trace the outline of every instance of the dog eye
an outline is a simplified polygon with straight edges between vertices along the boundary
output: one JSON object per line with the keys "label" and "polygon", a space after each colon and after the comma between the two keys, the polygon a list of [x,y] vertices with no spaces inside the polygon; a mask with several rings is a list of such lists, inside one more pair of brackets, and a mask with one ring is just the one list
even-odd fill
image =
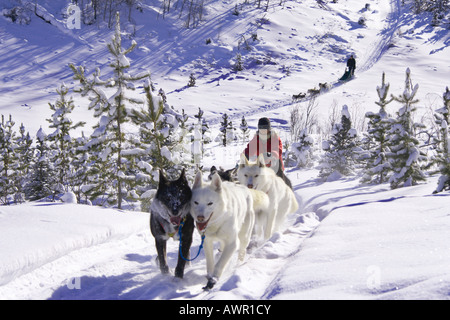
{"label": "dog eye", "polygon": [[210,206],[214,203],[212,202],[210,202],[206,205]]}
{"label": "dog eye", "polygon": [[246,174],[243,175],[246,177],[248,177],[248,175]]}
{"label": "dog eye", "polygon": [[255,175],[254,177],[256,178],[260,175]]}
{"label": "dog eye", "polygon": [[194,201],[194,204],[196,205],[200,204],[196,201]]}

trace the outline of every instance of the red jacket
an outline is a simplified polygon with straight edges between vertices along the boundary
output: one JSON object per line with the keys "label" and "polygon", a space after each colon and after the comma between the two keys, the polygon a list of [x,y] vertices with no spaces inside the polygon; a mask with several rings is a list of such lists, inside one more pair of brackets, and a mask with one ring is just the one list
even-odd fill
{"label": "red jacket", "polygon": [[[278,158],[282,169],[284,172],[284,165],[282,157],[282,142],[278,135],[272,131],[270,136],[266,141],[260,140],[258,133],[253,138],[248,144],[244,152],[247,159],[250,159],[250,157],[258,157],[261,153],[266,154],[264,153],[270,152],[272,156]],[[271,165],[271,163],[266,164],[269,168]]]}

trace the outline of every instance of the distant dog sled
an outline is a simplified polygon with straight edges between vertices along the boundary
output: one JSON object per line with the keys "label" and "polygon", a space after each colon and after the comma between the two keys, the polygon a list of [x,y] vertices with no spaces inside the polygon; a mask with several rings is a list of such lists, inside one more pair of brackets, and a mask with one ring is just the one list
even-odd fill
{"label": "distant dog sled", "polygon": [[339,80],[340,81],[346,81],[351,79],[352,77],[350,70],[347,67],[346,70],[344,74]]}

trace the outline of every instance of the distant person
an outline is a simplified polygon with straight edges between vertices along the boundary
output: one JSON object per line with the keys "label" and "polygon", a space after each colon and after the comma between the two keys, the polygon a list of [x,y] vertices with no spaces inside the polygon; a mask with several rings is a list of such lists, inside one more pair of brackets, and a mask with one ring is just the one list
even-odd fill
{"label": "distant person", "polygon": [[349,70],[349,74],[350,76],[354,76],[354,72],[356,68],[356,61],[353,55],[351,55],[349,59],[347,61],[347,66]]}
{"label": "distant person", "polygon": [[259,119],[258,124],[258,131],[249,143],[244,151],[245,156],[248,160],[252,160],[252,158],[257,158],[261,154],[263,154],[266,160],[266,166],[271,167],[276,173],[280,169],[284,172],[284,166],[282,158],[282,142],[280,138],[276,132],[272,130],[269,118],[264,117]]}

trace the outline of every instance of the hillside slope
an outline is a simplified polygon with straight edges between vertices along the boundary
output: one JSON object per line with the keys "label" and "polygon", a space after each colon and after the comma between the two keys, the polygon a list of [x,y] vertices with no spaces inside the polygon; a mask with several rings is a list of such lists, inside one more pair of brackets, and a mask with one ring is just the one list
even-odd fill
{"label": "hillside slope", "polygon": [[[133,25],[123,18],[124,46],[133,37],[139,46],[132,54],[132,71],[150,70],[155,86],[165,91],[171,105],[192,115],[202,108],[207,118],[216,123],[223,112],[236,116],[298,105],[292,101],[292,95],[318,87],[319,83],[335,84],[344,71],[346,58],[353,53],[357,60],[357,79],[344,85],[339,85],[317,99],[320,113],[327,118],[331,104],[347,104],[353,109],[374,110],[376,97],[375,87],[380,82],[381,73],[385,71],[393,93],[403,89],[404,73],[407,67],[411,68],[414,81],[420,84],[419,97],[423,102],[423,112],[432,102],[430,96],[442,94],[450,67],[447,58],[448,32],[441,26],[433,28],[428,27],[431,17],[424,14],[421,21],[414,20],[406,7],[400,7],[400,0],[372,0],[368,11],[359,1],[351,0],[320,6],[315,0],[287,1],[281,6],[273,4],[265,11],[252,5],[238,5],[239,15],[234,15],[235,2],[213,0],[206,4],[203,19],[196,28],[185,29],[178,13],[175,9],[161,19],[159,1],[144,1],[143,12],[133,12]],[[106,46],[112,32],[103,24],[61,31],[65,19],[61,14],[65,4],[61,1],[44,1],[41,9],[53,14],[59,25],[55,26],[33,16],[30,25],[16,25],[2,17],[0,21],[0,74],[2,100],[0,106],[2,114],[12,113],[17,123],[23,122],[32,134],[41,126],[47,126],[45,119],[51,115],[47,104],[56,100],[56,88],[64,81],[70,88],[75,86],[68,63],[85,66],[90,73],[98,66],[107,74],[109,57]],[[87,110],[87,102],[75,95],[78,108],[72,117],[89,122],[83,131],[88,132],[95,121]],[[235,72],[233,68],[238,52],[242,57],[243,71]],[[186,87],[191,73],[196,77],[196,87]],[[362,16],[365,20],[365,27],[357,23]]]}

